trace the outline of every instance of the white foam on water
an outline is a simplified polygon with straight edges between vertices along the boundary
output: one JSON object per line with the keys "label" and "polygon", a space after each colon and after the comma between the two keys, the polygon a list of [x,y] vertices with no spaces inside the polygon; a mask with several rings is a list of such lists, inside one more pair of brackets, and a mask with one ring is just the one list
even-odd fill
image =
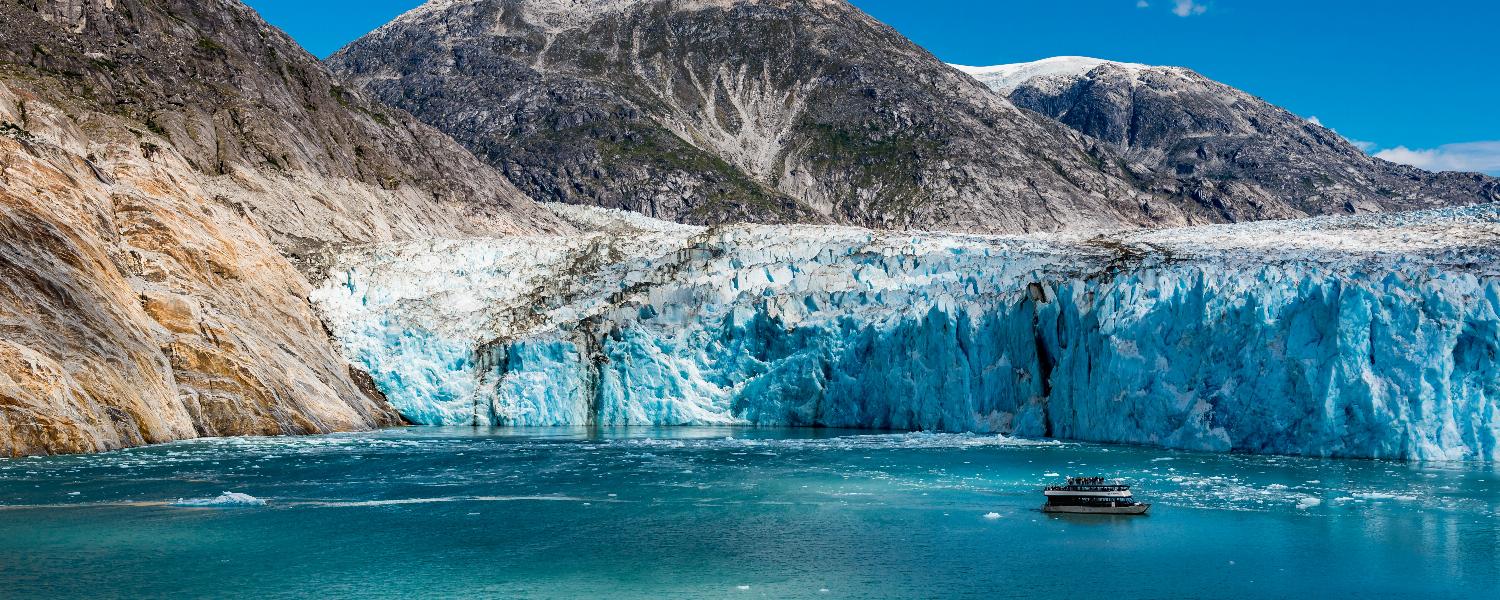
{"label": "white foam on water", "polygon": [[1401,495],[1384,492],[1357,492],[1350,495],[1355,498],[1367,500],[1386,500],[1409,501],[1415,501],[1417,497],[1406,495]]}
{"label": "white foam on water", "polygon": [[569,496],[443,496],[433,497],[369,500],[331,501],[316,501],[291,503],[298,506],[331,507],[376,507],[461,502],[510,502],[533,501],[584,502],[621,502],[616,500],[600,500]]}
{"label": "white foam on water", "polygon": [[941,433],[913,432],[890,434],[867,434],[822,438],[742,439],[733,437],[694,439],[666,439],[650,438],[611,440],[605,444],[620,447],[639,447],[701,450],[706,449],[768,449],[822,451],[902,449],[956,449],[990,447],[1051,447],[1068,445],[1058,440],[1021,438],[1002,435],[991,435],[968,433]]}

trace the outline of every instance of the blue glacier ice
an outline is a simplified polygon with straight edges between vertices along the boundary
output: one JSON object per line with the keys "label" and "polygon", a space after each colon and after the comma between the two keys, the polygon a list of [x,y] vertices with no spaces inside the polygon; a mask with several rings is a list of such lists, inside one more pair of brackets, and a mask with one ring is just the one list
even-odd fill
{"label": "blue glacier ice", "polygon": [[313,295],[353,362],[369,371],[394,405],[416,423],[533,425],[762,424],[970,432],[1144,444],[1198,450],[1421,459],[1500,459],[1500,208],[1485,206],[1395,216],[1331,218],[1082,237],[915,234],[832,227],[747,225],[702,229],[624,219],[617,227],[596,227],[603,211],[557,207],[565,216],[586,213],[597,233],[566,239],[461,240],[356,249],[339,258],[334,277]]}

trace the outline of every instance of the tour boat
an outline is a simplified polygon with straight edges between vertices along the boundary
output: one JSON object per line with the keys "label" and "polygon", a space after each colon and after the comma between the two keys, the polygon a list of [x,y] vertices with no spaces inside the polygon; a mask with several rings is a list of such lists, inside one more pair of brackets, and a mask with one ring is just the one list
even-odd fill
{"label": "tour boat", "polygon": [[1043,490],[1048,502],[1042,507],[1044,512],[1065,513],[1135,515],[1145,514],[1151,505],[1134,501],[1129,486],[1116,480],[1107,480],[1101,477],[1069,477],[1065,485],[1048,486]]}

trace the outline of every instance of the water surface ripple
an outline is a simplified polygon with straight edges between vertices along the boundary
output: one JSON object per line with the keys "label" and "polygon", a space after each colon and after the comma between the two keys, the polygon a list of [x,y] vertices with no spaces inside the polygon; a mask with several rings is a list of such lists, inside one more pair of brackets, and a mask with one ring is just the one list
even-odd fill
{"label": "water surface ripple", "polygon": [[[1489,597],[1500,583],[1500,472],[1481,463],[1413,463],[1205,454],[970,435],[747,428],[525,429],[413,428],[370,433],[296,438],[205,439],[97,455],[0,460],[0,597],[113,597],[412,597],[1026,598],[1103,584],[1114,598],[1217,597],[1258,598]],[[1127,478],[1154,507],[1147,517],[1058,517],[1038,512],[1041,486],[1069,474]]]}

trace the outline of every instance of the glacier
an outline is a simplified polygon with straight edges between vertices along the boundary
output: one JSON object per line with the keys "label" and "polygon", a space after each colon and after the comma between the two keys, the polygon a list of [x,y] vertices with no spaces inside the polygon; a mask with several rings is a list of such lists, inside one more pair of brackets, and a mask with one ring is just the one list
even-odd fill
{"label": "glacier", "polygon": [[1500,209],[1494,204],[1455,209],[1101,234],[967,235],[817,226],[729,225],[709,229],[671,224],[617,211],[556,205],[550,209],[591,233],[572,236],[451,239],[351,247],[339,254],[313,299],[352,363],[367,370],[392,404],[414,423],[533,426],[737,424],[844,427],[984,433],[1161,446],[1194,450],[1435,460],[1500,459]]}

